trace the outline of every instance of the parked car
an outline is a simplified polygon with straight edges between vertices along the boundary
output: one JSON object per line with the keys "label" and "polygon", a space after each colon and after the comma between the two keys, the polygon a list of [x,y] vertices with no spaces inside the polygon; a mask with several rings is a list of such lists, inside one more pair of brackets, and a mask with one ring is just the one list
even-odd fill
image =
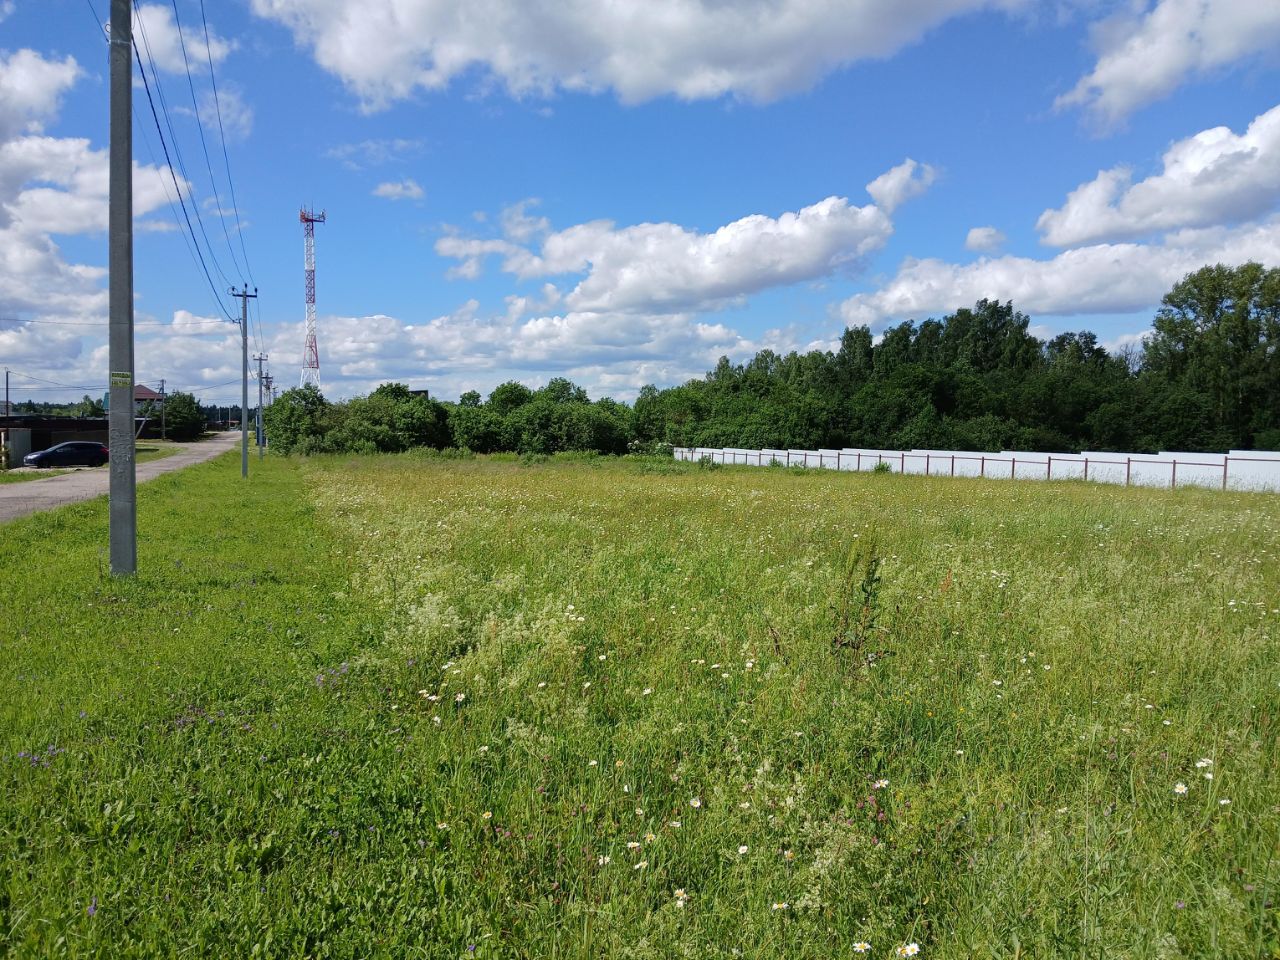
{"label": "parked car", "polygon": [[81,441],[70,441],[55,445],[45,450],[27,454],[23,460],[24,466],[39,467],[57,467],[83,465],[94,467],[107,463],[109,459],[109,449],[99,442]]}

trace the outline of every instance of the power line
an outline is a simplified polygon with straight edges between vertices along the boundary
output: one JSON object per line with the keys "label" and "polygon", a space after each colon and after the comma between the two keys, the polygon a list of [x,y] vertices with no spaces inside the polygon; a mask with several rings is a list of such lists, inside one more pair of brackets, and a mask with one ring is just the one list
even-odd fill
{"label": "power line", "polygon": [[205,14],[204,0],[200,0],[200,8],[206,46],[206,51],[209,68],[211,87],[214,99],[215,109],[230,194],[236,221],[237,233],[246,269],[251,283],[256,287],[256,281],[253,276],[244,242],[243,230],[240,219],[234,186],[234,181],[231,174],[218,92],[214,73],[208,26]]}
{"label": "power line", "polygon": [[[159,76],[159,70],[150,47],[148,38],[137,1],[132,4],[137,15],[139,29],[152,69],[152,78],[155,82],[156,96],[160,103],[160,113],[165,117],[165,123],[168,128],[178,166],[186,182],[191,183],[192,179],[186,170],[177,136],[173,126],[172,120]],[[230,282],[216,255],[201,216],[199,206],[193,197],[192,207],[207,251],[215,269],[226,283]],[[163,132],[159,127],[159,121],[157,117],[157,128],[160,133],[163,146]],[[144,83],[150,100],[150,91],[144,76]],[[179,189],[177,183],[175,175],[174,180],[175,189]],[[139,69],[142,70],[142,64],[139,57]],[[155,115],[154,101],[151,109]],[[134,46],[137,51],[136,41]]]}
{"label": "power line", "polygon": [[[83,327],[105,327],[109,326],[109,321],[65,321],[6,318],[0,317],[0,322],[23,324],[59,325]],[[218,325],[225,326],[228,321],[222,320],[192,320],[180,326],[209,325]],[[134,326],[167,326],[179,327],[175,323],[167,321],[135,321]]]}
{"label": "power line", "polygon": [[[180,20],[177,0],[171,0],[179,42],[190,92],[195,119],[215,201],[218,200],[218,186],[213,173],[204,131],[204,125],[201,118]],[[242,282],[246,271],[241,268],[231,243],[225,220],[219,205],[218,217],[233,264],[240,273]],[[208,43],[206,32],[206,48]],[[211,59],[211,51],[207,51]]]}
{"label": "power line", "polygon": [[168,152],[145,70],[142,63],[136,42],[134,52],[143,81],[146,94],[171,177],[188,229],[195,244],[195,251],[211,291],[221,311],[228,321],[234,322],[217,292],[217,287],[212,279],[195,234]]}

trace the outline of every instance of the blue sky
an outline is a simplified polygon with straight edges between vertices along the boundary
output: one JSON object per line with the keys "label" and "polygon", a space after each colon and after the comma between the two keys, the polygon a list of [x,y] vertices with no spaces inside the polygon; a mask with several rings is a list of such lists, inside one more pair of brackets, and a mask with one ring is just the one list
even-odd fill
{"label": "blue sky", "polygon": [[[317,233],[319,346],[325,394],[350,397],[397,379],[446,399],[515,378],[534,386],[564,374],[599,395],[631,400],[642,384],[670,385],[761,349],[829,348],[849,322],[872,326],[942,315],[984,297],[1014,300],[1041,335],[1088,328],[1116,347],[1136,341],[1171,283],[1207,261],[1280,263],[1280,5],[1232,0],[912,0],[653,0],[643,3],[387,0],[205,0],[211,42],[206,48],[199,0],[141,2],[144,62],[167,102],[187,206],[201,210],[216,295],[192,255],[142,88],[135,89],[137,377],[219,401],[238,396],[239,331],[219,318],[238,307],[224,290],[251,277],[261,292],[250,350],[267,352],[279,387],[298,383],[303,342],[302,203],[328,211]],[[108,0],[0,0],[0,318],[0,364],[13,369],[13,396],[56,399],[100,392],[106,380],[106,48],[100,27]],[[232,207],[208,76],[213,61],[240,226]],[[175,15],[192,69],[193,106]],[[212,162],[206,170],[199,115]]]}

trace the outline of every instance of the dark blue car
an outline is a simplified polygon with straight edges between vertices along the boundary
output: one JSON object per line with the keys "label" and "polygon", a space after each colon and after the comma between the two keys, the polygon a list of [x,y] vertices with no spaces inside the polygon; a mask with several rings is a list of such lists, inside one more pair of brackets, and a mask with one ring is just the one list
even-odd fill
{"label": "dark blue car", "polygon": [[54,446],[42,451],[34,452],[26,455],[23,460],[24,466],[37,467],[60,467],[81,465],[95,467],[107,463],[109,459],[109,449],[99,442],[85,441],[68,441]]}

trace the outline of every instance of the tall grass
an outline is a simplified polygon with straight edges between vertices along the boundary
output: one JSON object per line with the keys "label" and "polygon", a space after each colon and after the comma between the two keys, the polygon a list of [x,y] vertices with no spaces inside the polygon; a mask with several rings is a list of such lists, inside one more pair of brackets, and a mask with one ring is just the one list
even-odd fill
{"label": "tall grass", "polygon": [[5,740],[0,831],[7,941],[13,954],[505,957],[819,957],[894,954],[914,944],[925,957],[1268,957],[1280,949],[1275,897],[1280,785],[1277,742],[1280,505],[1262,496],[783,471],[663,469],[648,464],[334,458],[297,466],[270,460],[235,507],[233,464],[218,463],[146,487],[150,536],[173,530],[136,585],[100,580],[93,567],[100,505],[5,528],[0,574],[22,587],[0,625],[12,672],[0,680]]}

